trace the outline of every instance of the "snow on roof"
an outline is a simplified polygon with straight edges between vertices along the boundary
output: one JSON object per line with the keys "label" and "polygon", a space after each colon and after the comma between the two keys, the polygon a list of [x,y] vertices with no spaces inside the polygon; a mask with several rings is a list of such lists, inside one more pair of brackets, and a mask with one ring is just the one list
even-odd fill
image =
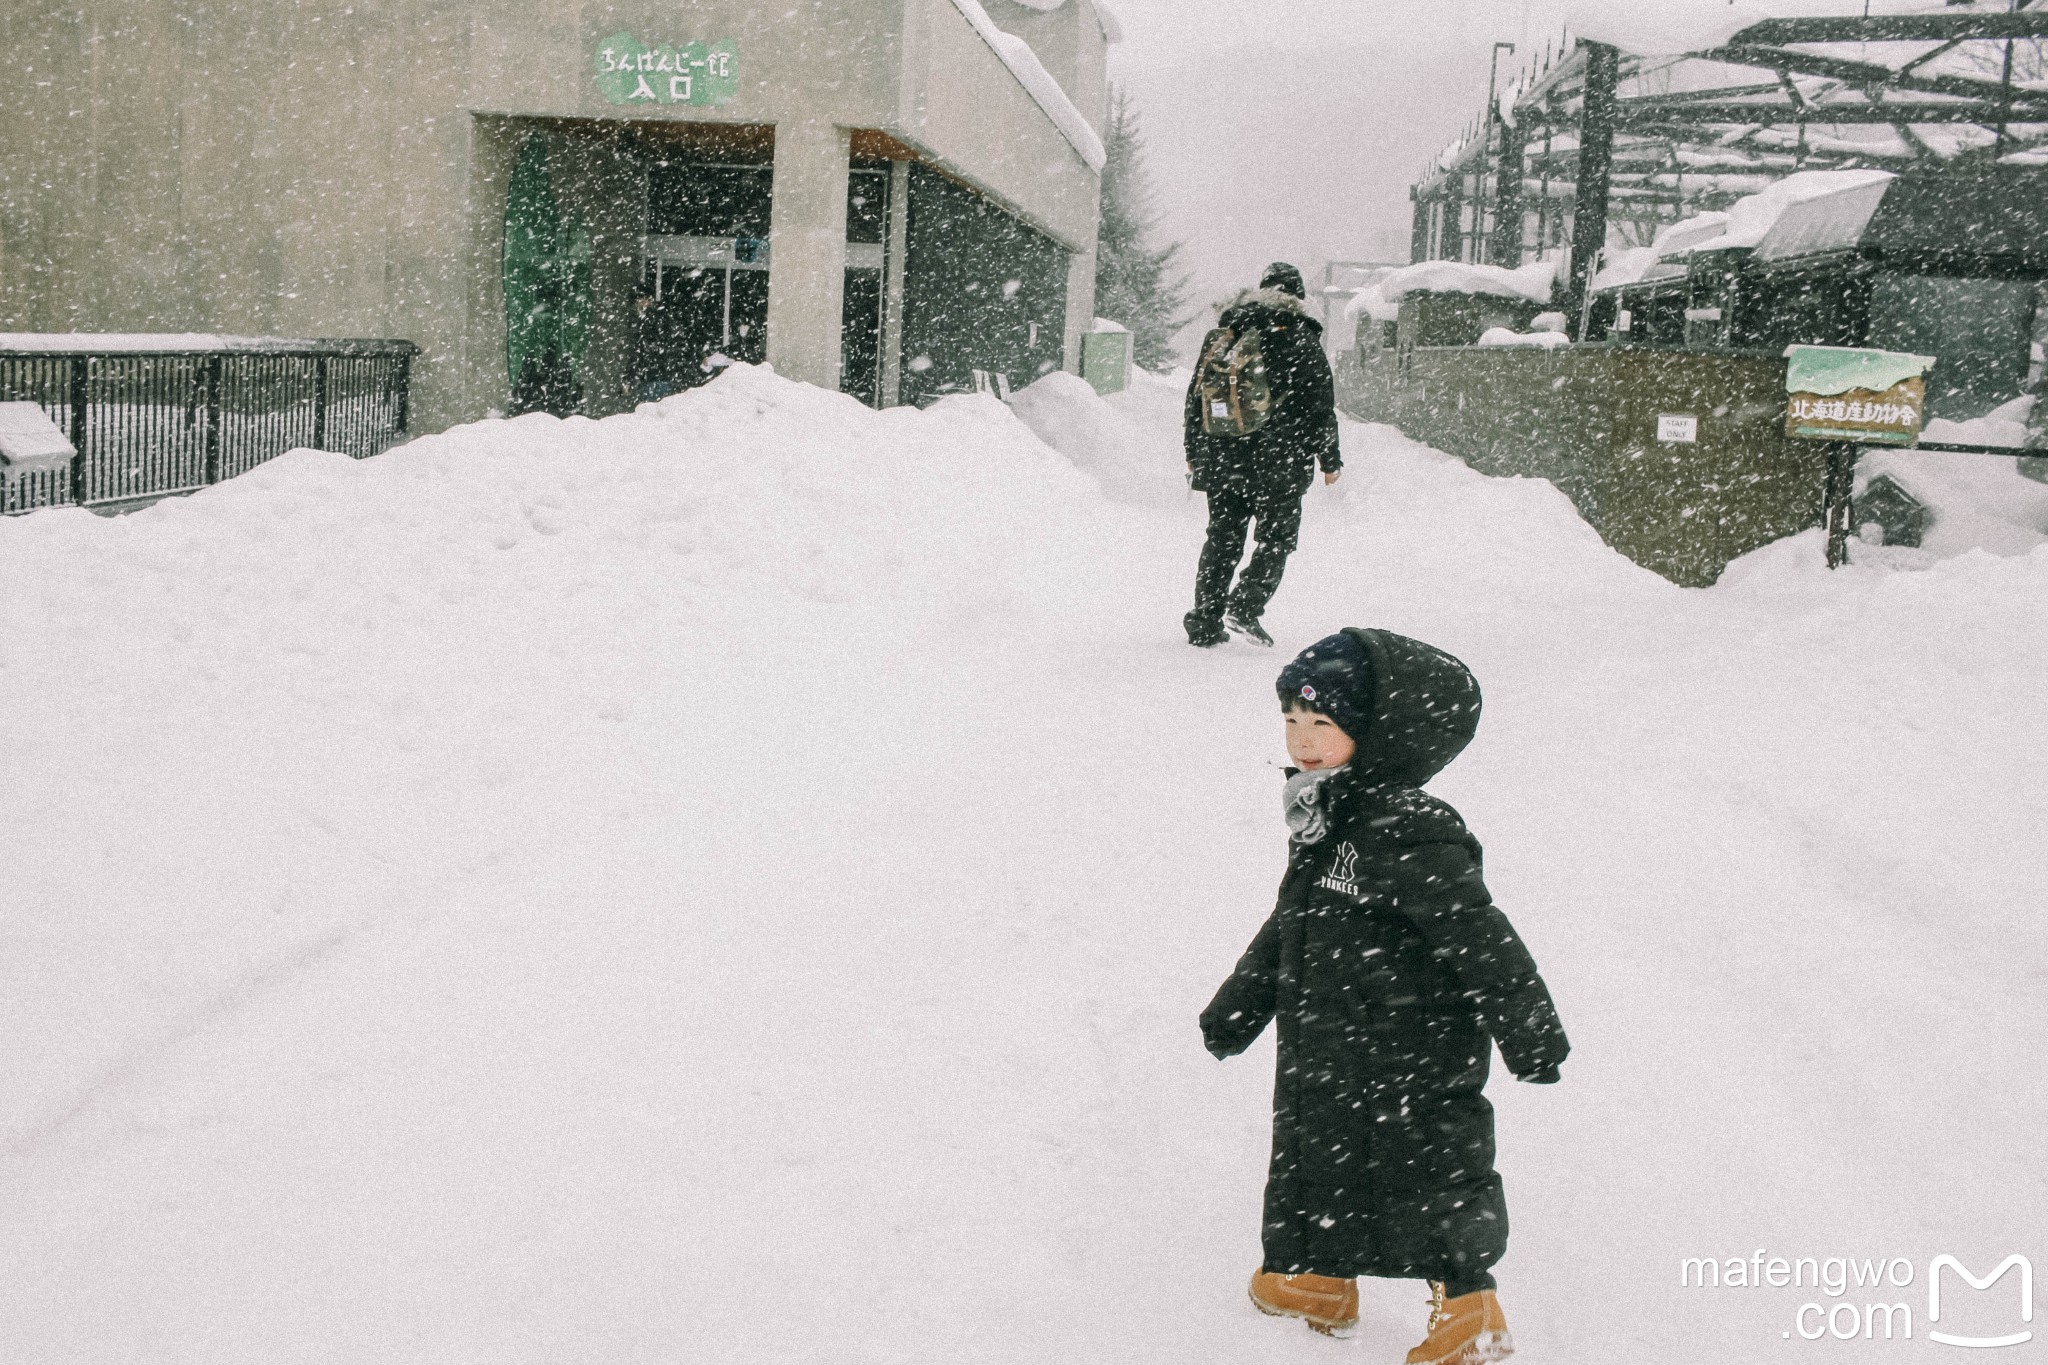
{"label": "snow on roof", "polygon": [[1565,5],[1565,22],[1576,37],[1609,44],[1637,56],[1668,56],[1699,52],[1724,45],[1748,26],[1774,18],[1838,17],[1867,13],[1873,16],[1954,11],[1937,0],[1876,0],[1861,6],[1847,0],[1572,0]]}
{"label": "snow on roof", "polygon": [[[1064,90],[1025,41],[998,28],[978,0],[952,0],[955,5],[1085,161],[1098,174],[1105,164],[1107,154],[1100,138]],[[1058,6],[1040,3],[1032,8],[1050,9]]]}
{"label": "snow on roof", "polygon": [[1852,186],[1789,205],[1755,249],[1759,260],[1792,259],[1858,247],[1889,188],[1888,181],[1877,180],[1861,186]]}
{"label": "snow on roof", "polygon": [[1567,334],[1557,331],[1540,331],[1521,334],[1508,328],[1492,328],[1485,331],[1476,344],[1483,348],[1536,348],[1551,350],[1571,346],[1571,340]]}
{"label": "snow on roof", "polygon": [[1359,318],[1364,315],[1377,322],[1392,322],[1398,320],[1398,303],[1387,298],[1381,290],[1381,282],[1376,282],[1355,292],[1345,307],[1343,315],[1347,328],[1354,329]]}
{"label": "snow on roof", "polygon": [[1377,290],[1386,300],[1397,302],[1411,292],[1466,293],[1525,299],[1541,303],[1550,302],[1557,268],[1557,261],[1540,261],[1512,270],[1497,266],[1454,261],[1436,260],[1417,263],[1394,271],[1379,283]]}
{"label": "snow on roof", "polygon": [[[1887,170],[1799,171],[1737,201],[1726,211],[1699,214],[1661,228],[1650,246],[1614,252],[1592,282],[1595,290],[1631,284],[1676,272],[1669,268],[1693,252],[1758,247],[1792,214],[1786,228],[1799,230],[1772,243],[1772,256],[1787,257],[1852,243],[1874,212],[1883,187],[1897,177]],[[1839,199],[1824,206],[1816,201]]]}
{"label": "snow on roof", "polygon": [[1752,5],[1731,3],[1726,0],[1659,0],[1653,4],[1633,3],[1629,0],[1574,0],[1565,7],[1566,23],[1578,38],[1609,44],[1631,54],[1649,56],[1696,52],[1722,45],[1742,29],[1772,16]]}
{"label": "snow on roof", "polygon": [[1893,172],[1871,169],[1797,172],[1755,194],[1736,201],[1728,208],[1726,231],[1719,237],[1692,245],[1691,250],[1713,250],[1754,247],[1760,244],[1788,209],[1811,200],[1895,179]]}

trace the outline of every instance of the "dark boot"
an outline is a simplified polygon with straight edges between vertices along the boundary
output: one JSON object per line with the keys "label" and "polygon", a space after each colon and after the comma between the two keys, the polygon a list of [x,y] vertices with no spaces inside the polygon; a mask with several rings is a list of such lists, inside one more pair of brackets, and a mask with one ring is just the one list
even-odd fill
{"label": "dark boot", "polygon": [[1191,611],[1184,618],[1184,624],[1190,644],[1199,647],[1211,647],[1223,643],[1229,635],[1221,621]]}

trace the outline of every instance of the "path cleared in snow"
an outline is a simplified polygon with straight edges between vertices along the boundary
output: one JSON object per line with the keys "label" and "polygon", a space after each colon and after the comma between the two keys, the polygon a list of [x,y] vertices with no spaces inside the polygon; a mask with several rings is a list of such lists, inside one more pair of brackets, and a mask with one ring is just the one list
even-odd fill
{"label": "path cleared in snow", "polygon": [[2043,1256],[2041,934],[2045,553],[1825,574],[1810,539],[1760,551],[1709,592],[1678,590],[1608,551],[1548,484],[1485,478],[1384,428],[1347,427],[1345,480],[1313,491],[1301,549],[1269,619],[1282,651],[1188,649],[1178,633],[1202,519],[1174,464],[1178,392],[1152,383],[1108,406],[1055,381],[1019,404],[1062,457],[992,398],[884,413],[748,369],[626,418],[483,422],[362,463],[309,452],[114,522],[64,510],[0,522],[0,824],[7,848],[0,977],[0,1360],[77,1362],[1194,1361],[1396,1360],[1422,1334],[1421,1286],[1369,1283],[1359,1338],[1335,1343],[1253,1313],[1242,1287],[1256,1261],[1272,1044],[1225,1065],[1203,1052],[1194,1018],[1265,914],[1283,863],[1274,674],[1287,653],[1346,623],[1414,633],[1465,658],[1487,693],[1478,741],[1435,785],[1487,842],[1489,881],[1544,967],[1576,1046],[1559,1087],[1494,1086],[1514,1230],[1501,1295],[1528,1362],[1701,1364],[1858,1350],[1782,1337],[1813,1290],[1678,1290],[1681,1257],[1958,1255],[1981,1271],[2012,1250]]}

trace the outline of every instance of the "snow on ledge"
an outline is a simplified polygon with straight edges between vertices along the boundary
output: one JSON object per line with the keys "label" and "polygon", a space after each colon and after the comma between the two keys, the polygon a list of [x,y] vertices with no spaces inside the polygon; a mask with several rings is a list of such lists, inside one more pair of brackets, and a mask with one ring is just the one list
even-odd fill
{"label": "snow on ledge", "polygon": [[1570,337],[1564,333],[1556,331],[1546,331],[1527,333],[1519,333],[1507,328],[1490,328],[1483,333],[1476,344],[1483,348],[1536,348],[1551,350],[1572,345]]}
{"label": "snow on ledge", "polygon": [[1100,173],[1106,161],[1106,151],[1100,137],[1025,41],[998,28],[978,0],[952,0],[955,6],[977,31],[1093,171]]}
{"label": "snow on ledge", "polygon": [[1410,293],[1423,292],[1469,293],[1523,299],[1540,303],[1550,303],[1557,267],[1557,261],[1538,261],[1513,270],[1497,266],[1444,260],[1419,262],[1392,272],[1376,286],[1382,298],[1396,303]]}
{"label": "snow on ledge", "polygon": [[[0,351],[43,353],[148,353],[322,351],[344,346],[362,347],[366,343],[349,339],[320,339],[187,333],[52,333],[0,333]],[[385,346],[389,343],[373,342],[369,345]]]}

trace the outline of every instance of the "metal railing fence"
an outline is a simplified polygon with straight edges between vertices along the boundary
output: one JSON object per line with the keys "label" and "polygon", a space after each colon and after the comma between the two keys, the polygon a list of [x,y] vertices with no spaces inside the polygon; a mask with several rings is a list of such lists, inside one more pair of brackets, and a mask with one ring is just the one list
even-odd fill
{"label": "metal railing fence", "polygon": [[112,504],[187,492],[238,475],[292,448],[312,447],[366,459],[402,441],[408,432],[410,367],[419,349],[410,342],[381,340],[214,339],[219,345],[194,348],[179,337],[166,337],[160,350],[146,338],[119,338],[120,345],[96,348],[86,337],[0,339],[0,401],[34,401],[64,431],[78,452],[69,470],[11,470],[0,484],[0,514],[51,506]]}

